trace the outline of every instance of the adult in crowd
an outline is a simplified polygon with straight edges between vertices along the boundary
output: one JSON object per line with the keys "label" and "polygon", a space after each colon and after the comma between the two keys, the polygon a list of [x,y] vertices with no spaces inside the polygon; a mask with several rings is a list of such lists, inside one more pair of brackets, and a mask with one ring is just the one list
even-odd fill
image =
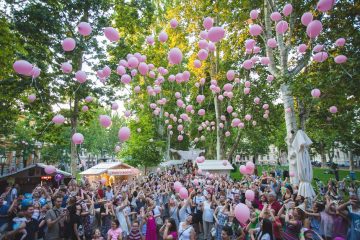
{"label": "adult in crowd", "polygon": [[[353,180],[344,179],[340,181],[332,180],[324,184],[318,181],[316,191],[318,195],[311,199],[300,196],[297,191],[298,186],[291,184],[286,176],[282,181],[276,168],[261,172],[259,176],[252,174],[247,175],[238,180],[232,180],[229,176],[199,172],[196,164],[187,162],[177,167],[173,166],[169,170],[159,171],[150,175],[116,183],[90,182],[85,178],[78,182],[71,180],[66,186],[61,184],[54,187],[48,185],[36,186],[31,193],[22,192],[18,185],[8,186],[0,196],[0,239],[39,240],[108,240],[120,239],[129,240],[165,240],[169,239],[184,240],[216,240],[220,239],[239,240],[251,239],[262,240],[273,240],[321,239],[325,240],[360,239],[360,204],[358,195],[360,191],[359,184]],[[235,215],[237,204],[244,204],[249,208],[250,217],[247,221],[239,222]],[[187,194],[179,191],[178,184],[187,189]],[[246,192],[250,190],[254,194],[250,199]]]}

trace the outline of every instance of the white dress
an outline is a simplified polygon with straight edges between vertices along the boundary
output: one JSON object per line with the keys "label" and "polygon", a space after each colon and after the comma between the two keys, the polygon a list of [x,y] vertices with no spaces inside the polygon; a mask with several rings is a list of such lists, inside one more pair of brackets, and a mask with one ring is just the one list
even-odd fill
{"label": "white dress", "polygon": [[125,233],[126,237],[129,233],[128,225],[127,224],[125,212],[127,211],[127,207],[123,208],[125,209],[121,209],[120,210],[121,206],[117,206],[119,207],[116,207],[116,215],[118,220],[120,224],[120,226],[122,230]]}

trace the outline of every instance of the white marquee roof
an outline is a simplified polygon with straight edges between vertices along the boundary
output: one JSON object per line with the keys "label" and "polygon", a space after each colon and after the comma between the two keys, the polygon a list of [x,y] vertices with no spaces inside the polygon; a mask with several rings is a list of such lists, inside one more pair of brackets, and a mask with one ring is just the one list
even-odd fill
{"label": "white marquee roof", "polygon": [[202,163],[199,163],[197,164],[199,169],[204,170],[232,170],[234,169],[230,163],[228,162],[226,166],[223,163],[224,160],[206,160]]}

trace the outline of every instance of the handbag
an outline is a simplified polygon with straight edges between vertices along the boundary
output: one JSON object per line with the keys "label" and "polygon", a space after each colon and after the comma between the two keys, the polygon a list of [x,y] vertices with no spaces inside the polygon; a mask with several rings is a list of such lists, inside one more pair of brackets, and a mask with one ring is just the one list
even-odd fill
{"label": "handbag", "polygon": [[212,227],[210,231],[211,236],[214,237],[216,236],[216,228],[214,227]]}

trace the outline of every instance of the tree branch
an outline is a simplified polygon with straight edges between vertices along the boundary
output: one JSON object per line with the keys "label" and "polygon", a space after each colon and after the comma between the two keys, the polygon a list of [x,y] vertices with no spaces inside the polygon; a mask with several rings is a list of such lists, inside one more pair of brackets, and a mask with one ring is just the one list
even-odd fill
{"label": "tree branch", "polygon": [[265,32],[265,37],[264,41],[266,49],[266,54],[270,61],[269,68],[270,73],[276,77],[278,77],[278,72],[276,67],[275,60],[274,56],[273,51],[268,45],[267,47],[266,41],[271,38],[271,23],[269,15],[269,7],[271,7],[269,1],[271,0],[264,0],[265,9],[264,12]]}

